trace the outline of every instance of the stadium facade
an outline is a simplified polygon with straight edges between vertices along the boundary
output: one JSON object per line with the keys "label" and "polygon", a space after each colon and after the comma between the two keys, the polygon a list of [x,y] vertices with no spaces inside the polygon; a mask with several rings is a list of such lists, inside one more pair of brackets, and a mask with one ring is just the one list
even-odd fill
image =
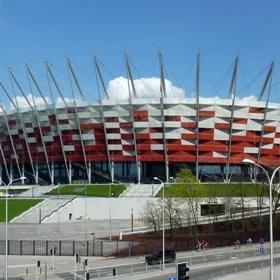
{"label": "stadium facade", "polygon": [[[156,176],[168,181],[181,167],[188,167],[192,169],[199,180],[208,181],[238,181],[242,177],[249,179],[254,175],[249,167],[242,163],[243,158],[249,158],[260,164],[271,167],[280,165],[280,103],[269,103],[269,96],[266,100],[246,101],[235,98],[236,73],[232,76],[229,98],[201,98],[198,93],[199,76],[197,76],[197,94],[195,98],[173,98],[166,96],[163,72],[161,74],[160,96],[152,98],[139,98],[135,89],[129,66],[128,69],[130,95],[128,99],[120,99],[100,98],[99,102],[76,101],[75,98],[66,102],[49,68],[49,76],[61,96],[63,103],[48,102],[29,69],[29,74],[38,92],[44,100],[44,105],[39,106],[29,101],[22,89],[21,92],[29,106],[21,109],[1,82],[1,87],[14,106],[14,111],[7,111],[1,101],[0,130],[1,173],[3,179],[7,180],[26,175],[25,183],[57,183],[121,181],[132,182],[151,182],[153,177]],[[272,72],[268,72],[261,94],[268,90]],[[72,72],[73,80],[79,88],[74,72]],[[15,77],[11,71],[15,84],[21,89]],[[103,83],[98,65],[96,65],[100,80]],[[73,71],[69,62],[69,72]]]}

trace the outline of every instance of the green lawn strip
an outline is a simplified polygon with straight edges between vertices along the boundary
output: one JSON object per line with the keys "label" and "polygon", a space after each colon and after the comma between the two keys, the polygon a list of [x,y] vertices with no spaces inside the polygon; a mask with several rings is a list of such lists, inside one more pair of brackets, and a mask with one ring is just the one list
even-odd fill
{"label": "green lawn strip", "polygon": [[[187,185],[180,183],[182,184],[170,184],[165,186],[165,197],[186,197],[187,193],[195,197],[252,197],[265,196],[269,196],[269,189],[267,185],[248,183],[241,184],[237,183],[236,184],[232,183],[228,184],[224,183],[218,184],[193,184],[189,191]],[[157,195],[157,197],[162,197],[162,188]]]}
{"label": "green lawn strip", "polygon": [[[34,206],[43,200],[41,199],[19,199],[9,198],[8,201],[8,219],[9,221],[21,214],[23,212]],[[5,208],[6,210],[5,203],[5,198],[1,198],[0,201],[0,222],[4,222],[5,220]]]}
{"label": "green lawn strip", "polygon": [[[84,196],[105,197],[109,197],[110,193],[110,184],[97,185],[97,184],[86,185],[82,184],[79,184],[75,185],[69,185],[61,186],[52,190],[45,194],[54,195],[71,195]],[[112,184],[111,187],[111,192],[115,194],[114,195],[115,197],[119,197],[119,195],[127,188],[123,185],[117,184]]]}

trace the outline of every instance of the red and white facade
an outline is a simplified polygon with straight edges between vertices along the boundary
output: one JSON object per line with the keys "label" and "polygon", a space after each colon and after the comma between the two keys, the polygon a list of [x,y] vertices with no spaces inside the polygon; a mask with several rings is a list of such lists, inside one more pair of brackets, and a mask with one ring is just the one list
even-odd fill
{"label": "red and white facade", "polygon": [[72,180],[72,167],[75,163],[85,167],[87,179],[92,181],[92,166],[98,162],[108,163],[111,180],[114,180],[114,164],[123,162],[135,164],[138,181],[142,181],[144,165],[150,162],[155,165],[160,164],[165,168],[165,175],[169,177],[169,165],[176,163],[194,164],[198,166],[211,165],[225,166],[225,172],[229,172],[231,166],[240,165],[245,157],[267,166],[280,166],[280,105],[258,101],[247,101],[235,100],[234,105],[231,99],[200,98],[198,107],[195,98],[165,98],[145,99],[135,98],[131,100],[105,100],[100,104],[79,103],[79,105],[69,103],[67,107],[63,105],[38,107],[36,111],[22,109],[18,112],[2,113],[0,117],[0,136],[2,172],[17,169],[22,173],[27,166],[31,166],[36,178],[40,177],[39,170],[41,165],[46,166],[52,183],[55,177],[54,166],[57,162],[65,165],[68,179]]}

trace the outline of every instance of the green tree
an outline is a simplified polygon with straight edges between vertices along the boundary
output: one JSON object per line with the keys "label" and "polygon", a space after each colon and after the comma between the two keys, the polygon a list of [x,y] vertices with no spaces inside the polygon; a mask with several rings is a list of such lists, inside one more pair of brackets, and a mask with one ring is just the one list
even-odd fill
{"label": "green tree", "polygon": [[197,241],[198,239],[198,219],[200,214],[200,210],[201,194],[199,193],[199,189],[196,187],[197,185],[196,177],[195,176],[190,169],[184,168],[185,169],[180,169],[178,173],[176,175],[176,181],[184,184],[185,186],[184,198],[186,205],[187,210],[191,216],[193,228],[193,233],[196,237]]}

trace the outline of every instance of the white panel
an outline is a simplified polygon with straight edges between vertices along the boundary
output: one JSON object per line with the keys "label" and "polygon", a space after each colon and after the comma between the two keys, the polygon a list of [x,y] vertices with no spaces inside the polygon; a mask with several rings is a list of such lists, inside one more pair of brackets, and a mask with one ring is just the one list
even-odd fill
{"label": "white panel", "polygon": [[128,151],[124,150],[123,152],[123,156],[134,156],[135,154],[135,152],[133,151]]}
{"label": "white panel", "polygon": [[52,142],[53,140],[53,136],[48,136],[50,135],[46,136],[43,136],[43,141],[46,142]]}
{"label": "white panel", "polygon": [[118,117],[119,115],[117,111],[109,110],[111,111],[104,111],[104,117]]}
{"label": "white panel", "polygon": [[95,138],[93,134],[82,134],[82,139],[86,141],[87,140],[94,140]]}
{"label": "white panel", "polygon": [[227,157],[226,153],[221,153],[213,151],[213,157],[216,158],[226,158]]}
{"label": "white panel", "polygon": [[106,122],[105,124],[105,128],[120,128],[120,126],[119,122]]}
{"label": "white panel", "polygon": [[165,122],[165,127],[168,127],[166,128],[171,127],[175,127],[176,128],[181,127],[181,122],[171,121],[165,121],[164,124]]}
{"label": "white panel", "polygon": [[192,134],[196,133],[194,129],[193,130],[191,129],[181,128],[181,133],[184,134],[182,133]]}
{"label": "white panel", "polygon": [[207,118],[203,120],[200,120],[199,123],[199,128],[214,128],[215,124],[214,118]]}
{"label": "white panel", "polygon": [[163,134],[161,133],[150,133],[150,138],[153,139],[162,139],[163,138]]}
{"label": "white panel", "polygon": [[48,115],[42,115],[40,111],[40,115],[38,115],[38,118],[40,122],[46,122],[47,121],[48,123],[49,120]]}
{"label": "white panel", "polygon": [[230,119],[231,115],[231,110],[229,108],[225,108],[221,106],[216,106],[216,114],[214,114],[218,117],[229,117]]}
{"label": "white panel", "polygon": [[163,150],[164,149],[163,144],[151,144],[151,150]]}
{"label": "white panel", "polygon": [[244,149],[244,153],[253,154],[258,154],[259,150],[259,148],[257,147],[245,147]]}
{"label": "white panel", "polygon": [[247,130],[257,131],[261,131],[262,130],[262,126],[261,124],[250,119],[249,121],[248,119],[248,123]]}
{"label": "white panel", "polygon": [[75,151],[75,149],[73,145],[64,145],[63,148],[65,152]]}
{"label": "white panel", "polygon": [[233,129],[242,130],[246,130],[247,128],[247,124],[243,124],[233,123],[232,126]]}
{"label": "white panel", "polygon": [[78,112],[78,117],[82,119],[83,118],[87,118],[85,119],[91,118],[91,116],[90,112]]}
{"label": "white panel", "polygon": [[195,142],[197,141],[193,140],[189,140],[181,139],[181,144],[184,145],[195,145]]}
{"label": "white panel", "polygon": [[271,138],[274,138],[275,136],[275,132],[271,132],[273,133],[265,133],[264,132],[263,137]]}
{"label": "white panel", "polygon": [[248,113],[248,118],[251,119],[263,120],[264,118],[264,113]]}
{"label": "white panel", "polygon": [[110,140],[121,139],[121,135],[119,134],[112,133],[111,135],[111,133],[107,133],[107,139]]}
{"label": "white panel", "polygon": [[229,140],[229,136],[228,133],[222,131],[217,129],[214,129],[214,140]]}
{"label": "white panel", "polygon": [[190,107],[185,105],[182,105],[182,110],[181,108],[182,112],[182,116],[196,116],[196,109]]}
{"label": "white panel", "polygon": [[148,122],[134,122],[134,127],[137,128],[148,128],[150,126]]}
{"label": "white panel", "polygon": [[154,120],[150,120],[149,123],[149,127],[152,127],[157,128],[162,127],[162,125],[160,121]]}
{"label": "white panel", "polygon": [[181,139],[181,134],[179,133],[174,133],[170,132],[165,134],[166,135],[166,139]]}
{"label": "white panel", "polygon": [[243,130],[239,131],[241,130],[234,131],[233,129],[232,134],[232,135],[237,136],[246,136],[246,132],[247,134],[246,130],[242,131]]}
{"label": "white panel", "polygon": [[130,145],[134,144],[134,140],[132,139],[121,139],[122,146],[123,145]]}
{"label": "white panel", "polygon": [[269,144],[263,144],[261,148],[264,149],[272,149],[273,147],[273,143]]}
{"label": "white panel", "polygon": [[108,149],[112,151],[117,150],[122,150],[122,145],[120,144],[108,144]]}

